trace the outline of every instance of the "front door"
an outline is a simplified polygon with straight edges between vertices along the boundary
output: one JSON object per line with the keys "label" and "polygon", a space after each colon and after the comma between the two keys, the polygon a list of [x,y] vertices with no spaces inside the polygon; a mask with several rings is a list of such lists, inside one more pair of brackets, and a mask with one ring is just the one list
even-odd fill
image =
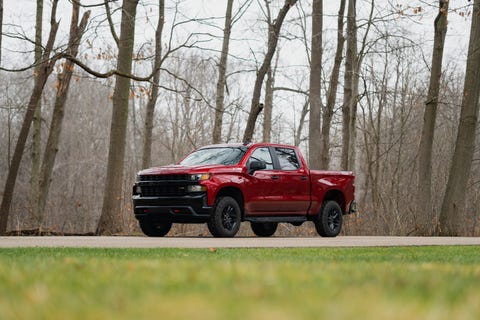
{"label": "front door", "polygon": [[247,167],[252,160],[263,161],[267,164],[266,169],[257,171],[252,175],[252,182],[247,191],[248,192],[250,201],[245,207],[247,215],[305,215],[310,204],[310,180],[308,171],[301,164],[294,149],[286,148],[260,147],[253,151],[247,163]]}
{"label": "front door", "polygon": [[269,147],[259,147],[252,152],[247,162],[247,169],[251,161],[264,161],[266,164],[266,169],[255,171],[251,177],[251,183],[247,189],[249,199],[250,199],[245,208],[248,215],[267,215],[276,214],[278,210],[281,210],[281,205],[282,195],[280,190],[281,186],[280,175],[278,171],[274,169],[274,163]]}

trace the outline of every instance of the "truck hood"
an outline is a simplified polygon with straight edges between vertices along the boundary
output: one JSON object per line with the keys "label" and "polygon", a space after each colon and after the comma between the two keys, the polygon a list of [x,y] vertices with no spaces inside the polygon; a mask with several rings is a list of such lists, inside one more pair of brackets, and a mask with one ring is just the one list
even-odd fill
{"label": "truck hood", "polygon": [[139,175],[156,175],[179,174],[187,174],[192,173],[207,172],[213,169],[226,167],[224,165],[220,165],[216,164],[217,165],[193,165],[189,166],[183,165],[170,165],[158,167],[149,168],[138,172]]}

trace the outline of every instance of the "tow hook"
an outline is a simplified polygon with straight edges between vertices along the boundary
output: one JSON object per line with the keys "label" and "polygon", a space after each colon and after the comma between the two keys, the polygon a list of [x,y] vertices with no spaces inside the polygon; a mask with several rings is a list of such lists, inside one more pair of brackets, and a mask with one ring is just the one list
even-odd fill
{"label": "tow hook", "polygon": [[352,201],[350,205],[349,214],[357,212],[357,205],[356,201]]}

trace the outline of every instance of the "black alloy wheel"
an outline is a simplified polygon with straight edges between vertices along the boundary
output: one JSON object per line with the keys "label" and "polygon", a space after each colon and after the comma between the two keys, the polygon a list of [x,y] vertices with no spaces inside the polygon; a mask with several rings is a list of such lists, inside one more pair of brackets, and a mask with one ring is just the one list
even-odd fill
{"label": "black alloy wheel", "polygon": [[222,224],[225,229],[230,231],[234,229],[236,223],[236,219],[237,215],[235,211],[235,209],[232,205],[228,205],[223,209],[222,214]]}
{"label": "black alloy wheel", "polygon": [[314,221],[316,229],[319,235],[323,237],[335,237],[340,233],[342,225],[342,211],[338,203],[332,200],[324,202],[316,221]]}
{"label": "black alloy wheel", "polygon": [[225,197],[221,197],[217,200],[212,213],[210,220],[207,225],[210,232],[214,237],[234,237],[238,231],[240,227],[241,219],[241,212],[240,207],[235,199],[226,195]]}

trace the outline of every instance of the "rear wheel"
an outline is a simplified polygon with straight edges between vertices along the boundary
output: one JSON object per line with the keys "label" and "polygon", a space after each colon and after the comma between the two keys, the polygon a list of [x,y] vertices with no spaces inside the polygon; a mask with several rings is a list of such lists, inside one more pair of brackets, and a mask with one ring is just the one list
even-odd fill
{"label": "rear wheel", "polygon": [[267,222],[259,223],[251,222],[251,228],[255,235],[259,236],[260,237],[269,237],[273,235],[276,231],[278,224],[279,223],[273,222]]}
{"label": "rear wheel", "polygon": [[335,237],[340,233],[342,225],[342,211],[338,203],[334,201],[326,201],[323,205],[317,218],[315,222],[315,226],[317,231],[320,236],[325,237]]}
{"label": "rear wheel", "polygon": [[172,224],[171,222],[153,222],[149,220],[141,220],[139,221],[140,227],[141,229],[144,234],[150,237],[162,237],[166,235],[170,231]]}
{"label": "rear wheel", "polygon": [[210,232],[214,237],[234,237],[238,231],[240,227],[241,219],[241,211],[240,207],[235,199],[226,195],[225,197],[221,197],[217,200],[212,213],[210,220],[207,225]]}

